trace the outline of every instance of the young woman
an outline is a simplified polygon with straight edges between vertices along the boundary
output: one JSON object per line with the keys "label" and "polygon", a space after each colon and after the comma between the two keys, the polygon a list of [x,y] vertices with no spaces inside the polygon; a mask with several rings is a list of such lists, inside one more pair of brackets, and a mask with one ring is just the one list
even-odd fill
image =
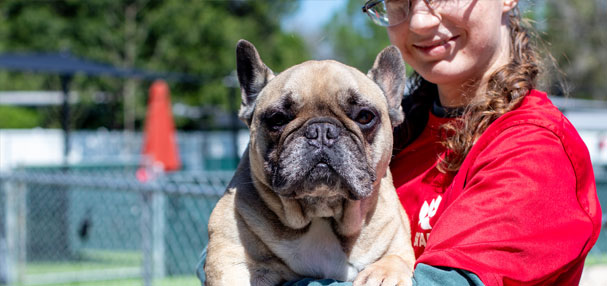
{"label": "young woman", "polygon": [[[362,9],[377,23],[386,26],[392,43],[399,48],[404,59],[415,71],[408,94],[403,99],[406,121],[395,129],[395,148],[391,169],[398,195],[411,220],[412,240],[417,260],[413,278],[413,285],[578,285],[586,256],[599,236],[601,216],[592,167],[587,149],[574,128],[542,92],[535,90],[539,68],[538,54],[518,13],[517,0],[369,0]],[[350,285],[334,281],[312,281],[305,279],[288,285]],[[410,276],[398,281],[390,277],[391,285],[410,285]],[[389,268],[399,264],[386,259],[385,267]],[[367,281],[355,281],[355,285],[368,285]],[[372,285],[386,285],[381,281],[373,281]]]}
{"label": "young woman", "polygon": [[414,69],[413,84],[402,103],[407,120],[395,130],[395,149],[391,169],[399,197],[411,220],[412,238],[417,260],[413,281],[419,285],[578,285],[586,256],[599,236],[601,216],[592,167],[587,149],[574,128],[542,92],[535,90],[539,68],[538,54],[520,17],[516,0],[371,0],[363,8],[376,23],[386,26],[391,42],[399,48],[406,63]]}

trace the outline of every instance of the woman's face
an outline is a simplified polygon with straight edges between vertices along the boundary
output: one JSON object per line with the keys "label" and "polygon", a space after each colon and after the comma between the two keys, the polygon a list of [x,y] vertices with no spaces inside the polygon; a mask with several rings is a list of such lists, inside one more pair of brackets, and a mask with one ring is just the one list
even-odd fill
{"label": "woman's face", "polygon": [[412,0],[409,15],[404,22],[388,28],[388,32],[391,42],[400,49],[405,61],[425,79],[438,85],[444,84],[448,85],[463,84],[472,80],[481,79],[484,75],[493,71],[496,67],[507,63],[509,56],[509,31],[507,27],[505,14],[516,5],[516,0],[437,0],[426,2],[422,0]]}

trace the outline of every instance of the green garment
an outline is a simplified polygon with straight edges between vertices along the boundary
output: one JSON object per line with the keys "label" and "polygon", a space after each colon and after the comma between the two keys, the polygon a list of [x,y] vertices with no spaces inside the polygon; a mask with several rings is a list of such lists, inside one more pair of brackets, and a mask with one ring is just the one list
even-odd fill
{"label": "green garment", "polygon": [[[414,272],[413,281],[413,286],[463,286],[467,285],[472,286],[482,286],[484,285],[478,277],[478,276],[471,272],[455,268],[435,267],[420,263],[417,266]],[[292,281],[282,286],[352,286],[352,282],[341,282],[331,279],[317,280],[309,279],[310,278],[297,281]]]}
{"label": "green garment", "polygon": [[[463,286],[467,285],[472,286],[485,286],[478,277],[478,276],[471,272],[456,268],[438,267],[431,266],[420,263],[416,266],[413,277],[413,286]],[[309,278],[296,281],[290,281],[282,286],[352,286],[352,282],[342,282],[331,279],[316,280]],[[206,260],[206,247],[201,255],[201,259],[197,267],[197,275],[203,286],[205,277],[203,269],[205,258]]]}

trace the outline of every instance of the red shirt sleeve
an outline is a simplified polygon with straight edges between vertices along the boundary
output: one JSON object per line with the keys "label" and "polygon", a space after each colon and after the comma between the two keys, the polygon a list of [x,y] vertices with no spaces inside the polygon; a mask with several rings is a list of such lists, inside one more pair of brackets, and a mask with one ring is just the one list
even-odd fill
{"label": "red shirt sleeve", "polygon": [[503,285],[513,281],[517,285],[535,285],[542,284],[567,285],[579,278],[585,257],[584,249],[593,235],[593,223],[587,212],[581,207],[576,194],[576,176],[572,163],[559,138],[552,131],[536,125],[524,124],[511,127],[503,131],[484,148],[467,171],[466,183],[464,188],[445,197],[446,207],[433,229],[424,252],[416,261],[435,266],[446,266],[464,269],[477,274],[486,285]]}

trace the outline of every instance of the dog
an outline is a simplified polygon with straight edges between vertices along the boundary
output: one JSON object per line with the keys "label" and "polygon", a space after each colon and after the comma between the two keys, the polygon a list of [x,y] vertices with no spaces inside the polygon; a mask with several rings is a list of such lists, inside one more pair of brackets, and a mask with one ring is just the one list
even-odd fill
{"label": "dog", "polygon": [[275,285],[302,278],[328,278],[344,281],[353,281],[355,285],[410,285],[414,261],[409,222],[396,194],[388,167],[392,152],[392,129],[405,119],[400,105],[405,83],[405,66],[398,49],[390,45],[378,55],[372,68],[366,75],[354,68],[332,60],[304,62],[275,75],[262,61],[255,47],[244,39],[237,43],[237,72],[243,98],[238,116],[250,127],[250,141],[232,180],[209,218],[209,240],[205,265],[206,285]]}

